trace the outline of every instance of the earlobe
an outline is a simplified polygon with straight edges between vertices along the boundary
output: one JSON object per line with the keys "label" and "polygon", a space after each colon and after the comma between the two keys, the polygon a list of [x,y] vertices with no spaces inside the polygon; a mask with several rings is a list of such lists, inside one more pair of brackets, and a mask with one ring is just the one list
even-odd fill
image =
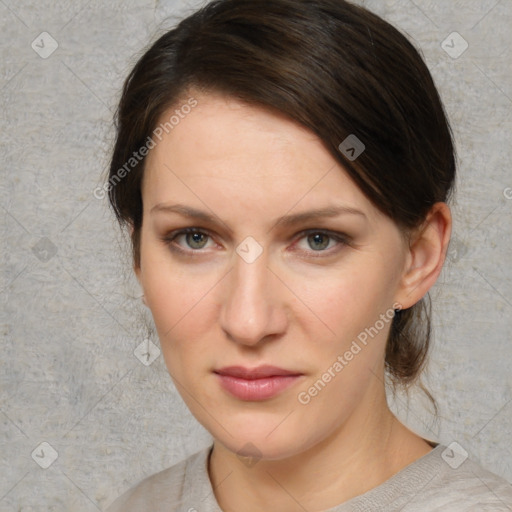
{"label": "earlobe", "polygon": [[411,237],[407,262],[399,289],[397,301],[406,309],[418,302],[433,286],[440,274],[445,260],[451,233],[452,221],[450,209],[446,203],[439,202],[433,205],[420,229]]}

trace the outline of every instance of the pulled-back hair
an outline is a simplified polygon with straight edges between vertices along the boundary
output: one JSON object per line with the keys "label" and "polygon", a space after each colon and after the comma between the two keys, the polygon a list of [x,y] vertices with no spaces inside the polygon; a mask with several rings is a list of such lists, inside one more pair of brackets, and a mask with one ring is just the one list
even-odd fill
{"label": "pulled-back hair", "polygon": [[[186,18],[156,41],[139,60],[125,82],[116,117],[117,135],[110,167],[109,198],[119,223],[133,227],[132,242],[134,265],[140,265],[140,234],[143,218],[141,187],[145,158],[140,159],[114,184],[112,180],[153,133],[164,113],[186,100],[189,91],[220,93],[286,116],[314,132],[374,205],[393,220],[405,235],[420,226],[434,203],[448,201],[455,177],[455,156],[450,127],[432,77],[418,52],[405,36],[377,15],[343,0],[215,0]],[[386,349],[386,368],[393,384],[409,384],[416,380],[425,363],[430,341],[430,312],[423,299],[412,307],[401,311],[394,317]],[[356,135],[366,149],[354,160],[338,147],[349,135]]]}

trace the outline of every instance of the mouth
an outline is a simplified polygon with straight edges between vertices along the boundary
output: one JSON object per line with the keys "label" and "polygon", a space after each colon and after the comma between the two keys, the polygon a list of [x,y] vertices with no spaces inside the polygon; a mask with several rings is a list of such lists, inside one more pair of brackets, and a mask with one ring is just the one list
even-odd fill
{"label": "mouth", "polygon": [[231,395],[241,400],[248,401],[260,401],[272,398],[291,386],[304,376],[302,373],[273,366],[268,365],[265,365],[254,368],[247,368],[240,366],[235,366],[225,367],[214,371],[220,383],[221,387]]}

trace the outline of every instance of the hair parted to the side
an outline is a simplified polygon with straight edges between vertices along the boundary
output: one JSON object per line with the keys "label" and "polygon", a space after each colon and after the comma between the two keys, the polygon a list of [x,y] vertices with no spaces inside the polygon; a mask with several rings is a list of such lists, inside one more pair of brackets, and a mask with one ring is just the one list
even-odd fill
{"label": "hair parted to the side", "polygon": [[[372,12],[342,0],[214,0],[182,21],[153,44],[139,60],[125,82],[116,117],[117,133],[110,169],[111,179],[145,142],[166,112],[187,100],[187,94],[194,90],[224,94],[241,101],[277,112],[305,126],[317,135],[374,205],[391,218],[405,234],[420,226],[434,203],[449,200],[455,177],[455,154],[450,127],[432,77],[417,50],[398,30]],[[417,379],[425,363],[430,341],[430,313],[423,300],[410,308],[399,312],[393,320],[386,352],[386,369],[393,385],[408,385]],[[123,179],[109,189],[109,199],[120,224],[131,226],[134,264],[140,265],[140,234],[143,218],[141,187],[145,159],[141,159]],[[365,144],[365,151],[351,162],[337,147],[351,133]]]}

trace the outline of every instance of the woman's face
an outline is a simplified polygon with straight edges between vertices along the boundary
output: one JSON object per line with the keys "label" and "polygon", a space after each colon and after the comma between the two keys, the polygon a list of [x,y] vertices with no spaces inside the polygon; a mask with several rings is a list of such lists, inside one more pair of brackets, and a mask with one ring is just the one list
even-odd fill
{"label": "woman's face", "polygon": [[[147,157],[142,193],[144,207],[141,240],[141,265],[136,271],[155,321],[166,365],[179,391],[192,413],[213,436],[231,451],[273,459],[294,455],[348,429],[359,430],[373,408],[384,407],[383,376],[385,343],[396,304],[409,307],[401,282],[408,259],[408,250],[396,225],[371,204],[313,133],[292,122],[261,109],[216,95],[194,95],[199,104],[156,144]],[[279,370],[267,371],[267,378],[255,379],[256,375],[220,375],[226,367],[238,366],[249,370],[266,364],[291,372],[292,376],[275,376]]]}

